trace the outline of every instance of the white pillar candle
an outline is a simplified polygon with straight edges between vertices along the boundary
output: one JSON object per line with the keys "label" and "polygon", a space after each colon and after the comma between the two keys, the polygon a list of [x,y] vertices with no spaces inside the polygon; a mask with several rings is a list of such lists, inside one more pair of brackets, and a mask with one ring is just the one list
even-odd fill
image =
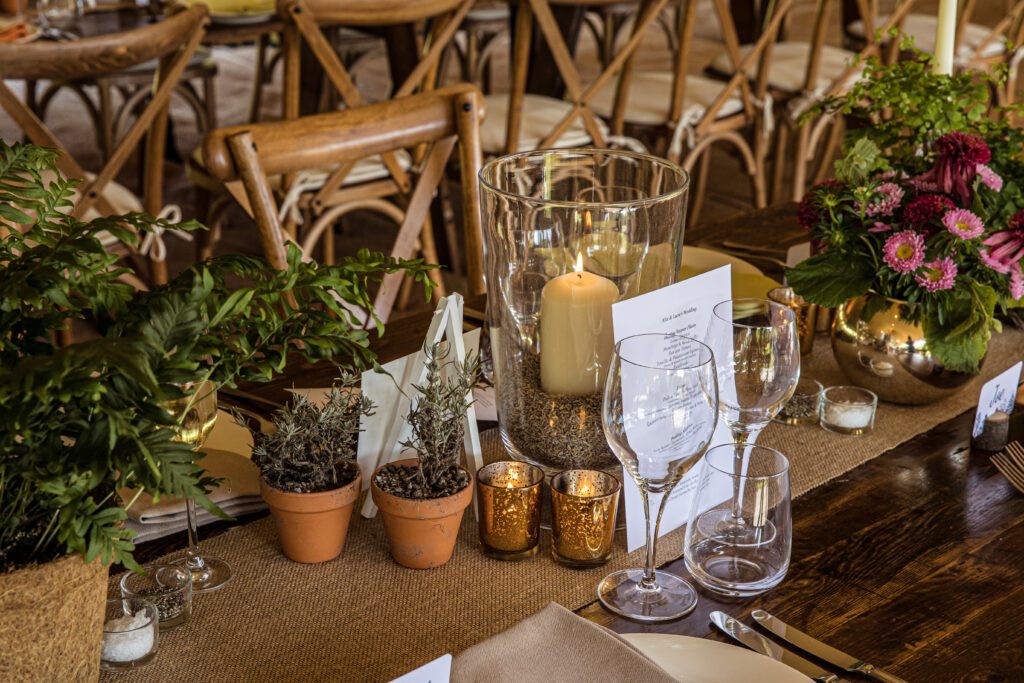
{"label": "white pillar candle", "polygon": [[957,0],[940,0],[935,41],[935,60],[934,71],[940,75],[953,75],[954,49],[957,20]]}
{"label": "white pillar candle", "polygon": [[578,396],[595,394],[602,390],[614,344],[613,339],[611,306],[619,297],[618,287],[608,279],[582,270],[582,256],[577,256],[575,271],[555,278],[546,284],[542,291],[540,314],[540,356],[542,389],[549,394]]}

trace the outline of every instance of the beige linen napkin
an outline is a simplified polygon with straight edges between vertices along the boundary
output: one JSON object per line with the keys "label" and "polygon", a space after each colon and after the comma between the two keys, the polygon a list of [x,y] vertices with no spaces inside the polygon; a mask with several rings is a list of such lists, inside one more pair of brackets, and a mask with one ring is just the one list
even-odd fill
{"label": "beige linen napkin", "polygon": [[674,683],[675,679],[609,630],[576,615],[554,602],[507,630],[471,647],[454,658],[452,683],[551,683],[592,683],[596,681],[642,681],[646,683]]}

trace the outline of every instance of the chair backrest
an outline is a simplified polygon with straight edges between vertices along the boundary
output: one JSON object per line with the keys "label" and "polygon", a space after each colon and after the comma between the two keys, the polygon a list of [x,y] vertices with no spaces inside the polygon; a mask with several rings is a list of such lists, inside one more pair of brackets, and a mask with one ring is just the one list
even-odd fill
{"label": "chair backrest", "polygon": [[539,28],[539,35],[549,48],[557,70],[565,85],[565,98],[573,106],[540,141],[537,149],[553,147],[574,122],[580,120],[595,147],[607,147],[606,136],[589,103],[613,78],[629,71],[628,66],[647,32],[655,23],[670,0],[638,0],[639,10],[631,36],[607,61],[599,75],[588,83],[584,83],[552,10],[552,6],[597,6],[619,4],[610,0],[591,2],[583,0],[522,0],[519,4],[514,35],[510,90],[506,124],[506,154],[517,151],[522,123],[522,115],[534,24]]}
{"label": "chair backrest", "polygon": [[[163,206],[163,164],[170,97],[204,35],[209,13],[204,5],[196,5],[155,23],[135,29],[92,38],[63,42],[38,41],[24,45],[0,44],[0,107],[8,113],[32,143],[61,150],[57,166],[66,177],[84,179],[73,212],[76,217],[82,217],[93,208],[105,215],[120,213],[104,192],[118,174],[145,135],[143,208],[155,216]],[[32,110],[13,93],[2,79],[40,79],[63,80],[97,76],[122,70],[155,59],[160,61],[155,73],[152,96],[100,170],[94,175],[88,174]],[[158,283],[167,278],[164,265],[151,259],[153,270],[150,279]]]}
{"label": "chair backrest", "polygon": [[[411,258],[434,193],[443,179],[445,166],[458,144],[465,241],[465,257],[470,293],[483,293],[483,252],[477,176],[481,163],[478,123],[483,116],[482,95],[472,85],[458,84],[430,92],[339,111],[274,122],[234,126],[215,130],[205,136],[202,147],[206,169],[223,182],[241,181],[259,231],[262,250],[273,267],[284,268],[286,263],[285,236],[268,176],[295,174],[305,170],[354,165],[358,160],[421,146],[425,149],[404,208],[404,215],[391,254],[397,257]],[[395,301],[402,275],[387,275],[374,302],[379,317],[386,319]]]}

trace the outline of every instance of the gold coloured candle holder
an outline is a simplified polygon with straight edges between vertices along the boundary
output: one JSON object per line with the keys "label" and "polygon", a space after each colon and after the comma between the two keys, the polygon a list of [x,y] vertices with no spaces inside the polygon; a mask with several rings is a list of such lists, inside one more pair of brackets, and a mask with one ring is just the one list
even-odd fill
{"label": "gold coloured candle holder", "polygon": [[815,304],[809,304],[800,296],[795,294],[791,287],[780,287],[768,291],[768,298],[792,309],[796,317],[797,329],[800,347],[802,356],[811,353],[814,344],[819,307]]}
{"label": "gold coloured candle holder", "polygon": [[537,553],[539,545],[540,517],[540,496],[544,475],[540,468],[523,462],[503,461],[486,465],[477,472],[476,482],[479,508],[479,535],[485,554],[493,558],[505,560],[517,560],[529,557]]}
{"label": "gold coloured candle holder", "polygon": [[603,471],[582,469],[565,470],[554,476],[551,482],[552,510],[552,555],[555,560],[565,565],[577,567],[592,567],[606,563],[612,553],[619,496],[621,485],[615,477]]}

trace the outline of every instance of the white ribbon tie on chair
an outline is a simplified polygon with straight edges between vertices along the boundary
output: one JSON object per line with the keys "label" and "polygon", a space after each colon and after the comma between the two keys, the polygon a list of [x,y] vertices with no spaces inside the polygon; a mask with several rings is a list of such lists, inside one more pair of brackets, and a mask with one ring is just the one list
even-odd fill
{"label": "white ribbon tie on chair", "polygon": [[[167,232],[187,242],[193,242],[193,237],[190,233],[180,230],[166,230],[158,226],[153,226],[152,230],[145,235],[139,247],[139,253],[144,256],[148,256],[155,261],[160,262],[166,261],[167,253],[166,245],[163,239],[163,234]],[[174,224],[180,223],[182,218],[181,208],[176,205],[167,205],[158,213],[157,218]]]}

